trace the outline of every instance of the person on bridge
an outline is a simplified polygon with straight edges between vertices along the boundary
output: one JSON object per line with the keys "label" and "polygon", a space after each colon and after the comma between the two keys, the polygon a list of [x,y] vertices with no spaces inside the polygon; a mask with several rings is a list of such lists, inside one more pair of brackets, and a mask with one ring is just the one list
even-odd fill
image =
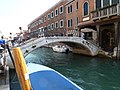
{"label": "person on bridge", "polygon": [[3,56],[3,52],[5,49],[5,43],[4,36],[1,36],[0,43],[0,64],[2,65],[6,64],[4,62]]}
{"label": "person on bridge", "polygon": [[82,31],[81,33],[81,36],[84,40],[85,36],[85,35]]}
{"label": "person on bridge", "polygon": [[11,32],[9,36],[10,46],[14,46],[14,38]]}
{"label": "person on bridge", "polygon": [[1,36],[0,43],[0,50],[5,49],[5,43],[4,36]]}

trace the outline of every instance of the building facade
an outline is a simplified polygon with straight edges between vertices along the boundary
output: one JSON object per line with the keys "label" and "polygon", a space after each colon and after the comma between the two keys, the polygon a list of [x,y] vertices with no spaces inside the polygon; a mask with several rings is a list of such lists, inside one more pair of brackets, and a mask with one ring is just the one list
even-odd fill
{"label": "building facade", "polygon": [[[81,36],[80,32],[81,34],[81,31],[83,31],[85,34],[86,37],[89,33],[84,32],[89,30],[82,30],[80,30],[85,28],[85,27],[81,25],[82,24],[88,22],[86,23],[90,23],[88,21],[92,20],[91,19],[91,14],[90,14],[93,9],[94,4],[93,6],[93,4],[94,0],[67,0],[67,2],[65,6],[66,6],[66,19],[67,25],[66,23],[67,33],[65,33],[69,35],[70,34],[74,36]],[[88,28],[87,26],[86,29],[87,28]]]}
{"label": "building facade", "polygon": [[28,29],[32,32],[34,33],[31,33],[32,35],[41,37],[42,36],[61,36],[65,35],[66,31],[65,27],[66,27],[65,7],[65,1],[67,0],[62,0],[60,1],[56,4],[41,15],[30,23],[28,26]]}
{"label": "building facade", "polygon": [[36,36],[61,36],[65,35],[70,36],[81,36],[81,32],[83,32],[85,35],[85,39],[90,39],[94,41],[99,46],[104,50],[109,52],[113,52],[114,48],[120,46],[119,44],[120,38],[120,0],[60,0],[60,1],[44,13],[34,20],[28,25],[28,30],[29,28],[30,32],[34,32],[32,34]]}
{"label": "building facade", "polygon": [[120,0],[94,0],[93,7],[94,5],[93,11],[91,13],[91,21],[90,19],[89,23],[81,24],[81,25],[79,24],[80,27],[84,26],[88,27],[89,26],[95,27],[97,31],[97,42],[102,49],[109,52],[113,52],[114,48],[117,47],[118,47],[119,43],[119,37],[120,33],[119,35],[120,29],[120,16],[119,18],[120,10]]}
{"label": "building facade", "polygon": [[92,13],[91,11],[92,16],[92,20],[93,20],[95,25],[97,29],[98,35],[99,47],[100,45],[102,49],[103,48],[106,51],[110,51],[112,52],[116,46],[117,48],[119,44],[120,28],[120,16],[119,18],[120,12],[120,0],[95,0],[94,5],[94,9]]}

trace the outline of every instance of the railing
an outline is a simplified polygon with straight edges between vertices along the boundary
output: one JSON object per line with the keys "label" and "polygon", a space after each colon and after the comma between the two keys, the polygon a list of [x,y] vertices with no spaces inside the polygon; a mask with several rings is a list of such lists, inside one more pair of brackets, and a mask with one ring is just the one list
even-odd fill
{"label": "railing", "polygon": [[[52,40],[52,41],[56,40],[67,41],[67,40],[72,41],[74,42],[77,41],[77,42],[82,44],[87,47],[92,51],[93,55],[97,53],[97,50],[100,48],[98,46],[86,40],[81,37],[69,37],[65,36],[67,37],[63,37],[57,36],[59,37],[46,37],[46,40],[50,40],[48,41]],[[75,41],[74,41],[74,40],[75,40]]]}
{"label": "railing", "polygon": [[22,52],[24,55],[25,56],[33,50],[44,45],[56,42],[70,42],[77,43],[84,46],[90,50],[91,52],[91,54],[92,56],[97,55],[97,51],[99,50],[99,47],[90,42],[86,40],[81,37],[72,37],[68,36],[70,37],[66,36],[56,36],[52,37],[44,37],[33,39],[29,41],[27,41],[19,47],[21,48]]}
{"label": "railing", "polygon": [[109,6],[98,10],[94,11],[91,12],[92,16],[93,21],[94,20],[103,18],[108,17],[115,15],[120,15],[120,4],[114,4],[116,5]]}

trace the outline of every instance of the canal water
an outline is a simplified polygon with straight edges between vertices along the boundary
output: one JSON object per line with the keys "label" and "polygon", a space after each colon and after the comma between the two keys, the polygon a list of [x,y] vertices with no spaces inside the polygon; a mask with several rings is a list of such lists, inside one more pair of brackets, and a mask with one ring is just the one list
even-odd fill
{"label": "canal water", "polygon": [[[49,48],[40,48],[34,51],[25,58],[26,59],[26,63],[32,62],[45,65],[50,67],[56,70],[61,73],[68,78],[81,87],[85,90],[120,90],[120,61],[117,61],[109,59],[95,57],[91,57],[83,56],[75,54],[69,53],[67,54],[63,53],[59,53],[53,52],[53,50]],[[13,88],[16,85],[12,85],[12,87],[13,89],[10,90],[17,90]]]}

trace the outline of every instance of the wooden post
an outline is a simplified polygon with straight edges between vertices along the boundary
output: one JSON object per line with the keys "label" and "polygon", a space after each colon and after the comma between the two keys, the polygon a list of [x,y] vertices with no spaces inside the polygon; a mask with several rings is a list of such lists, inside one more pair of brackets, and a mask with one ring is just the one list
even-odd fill
{"label": "wooden post", "polygon": [[114,23],[115,35],[115,46],[118,46],[118,34],[119,36],[118,30],[119,32],[118,27],[118,22],[116,22]]}
{"label": "wooden post", "polygon": [[118,44],[118,48],[117,52],[118,50],[117,57],[118,55],[118,60],[120,60],[120,36],[119,38]]}
{"label": "wooden post", "polygon": [[21,51],[20,48],[13,48],[13,53],[15,66],[18,77],[21,87],[22,90],[31,90],[31,88],[29,80],[29,75],[28,75],[25,61]]}
{"label": "wooden post", "polygon": [[120,26],[119,25],[120,23],[118,23],[118,58],[120,61]]}
{"label": "wooden post", "polygon": [[119,33],[118,22],[116,22],[114,23],[115,27],[115,45],[117,48],[116,59],[119,59]]}
{"label": "wooden post", "polygon": [[98,46],[101,46],[101,36],[100,25],[96,25],[97,31],[97,42]]}

